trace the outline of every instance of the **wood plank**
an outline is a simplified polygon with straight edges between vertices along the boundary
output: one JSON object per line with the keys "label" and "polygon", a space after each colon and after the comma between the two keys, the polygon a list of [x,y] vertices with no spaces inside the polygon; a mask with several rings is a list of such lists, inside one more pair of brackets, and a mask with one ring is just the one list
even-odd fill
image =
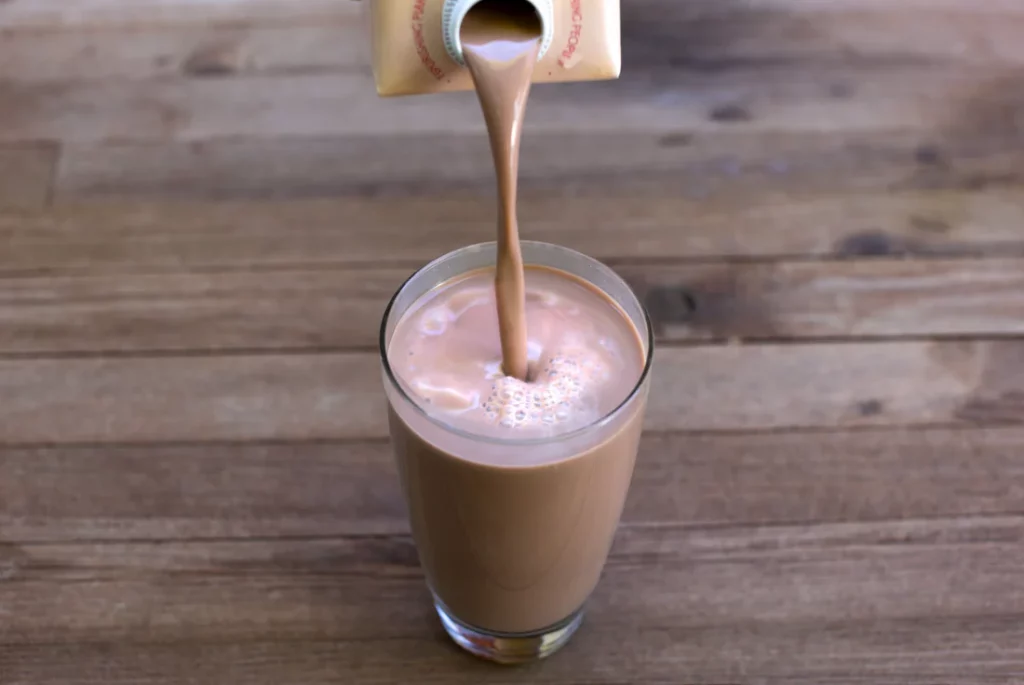
{"label": "wood plank", "polygon": [[20,277],[0,280],[0,352],[31,354],[92,352],[275,350],[372,349],[376,342],[382,313],[390,298],[412,270],[408,269],[294,270],[257,273],[204,273],[137,276]]}
{"label": "wood plank", "polygon": [[[620,638],[633,630],[663,628],[677,635],[700,629],[822,625],[869,626],[872,622],[989,619],[1018,620],[1024,608],[1019,578],[1024,527],[1020,517],[708,530],[627,527],[618,532],[602,581],[589,604],[589,620],[597,634],[617,633],[626,650],[637,648],[637,641]],[[344,641],[422,639],[437,632],[412,539],[401,536],[353,539],[33,545],[6,545],[2,550],[6,581],[0,587],[0,605],[7,611],[0,638],[6,644],[124,642]]]}
{"label": "wood plank", "polygon": [[[11,83],[77,82],[116,79],[138,80],[180,77],[223,77],[241,74],[286,74],[369,69],[369,39],[362,21],[346,14],[308,26],[281,26],[279,22],[270,22],[265,26],[245,26],[248,18],[230,26],[192,26],[177,29],[123,30],[98,31],[81,29],[41,33],[36,30],[6,32],[0,44],[0,81]],[[223,8],[226,4],[220,1],[195,7]],[[348,2],[337,2],[338,7],[348,7]],[[0,27],[4,15],[0,10]]]}
{"label": "wood plank", "polygon": [[6,399],[0,409],[0,439],[7,442],[39,442],[149,440],[205,439],[379,437],[386,433],[386,408],[376,355],[362,354],[249,356],[220,358],[187,356],[174,358],[56,360],[0,362],[0,394]]}
{"label": "wood plank", "polygon": [[[0,15],[0,28],[6,29],[0,48],[0,80],[11,82],[77,81],[116,78],[160,78],[180,74],[197,75],[368,70],[370,34],[358,5],[350,2],[219,2],[215,3],[149,2],[143,12],[133,3],[76,2],[73,10],[39,1],[10,0]],[[967,5],[850,2],[828,5],[803,2],[731,4],[723,11],[716,0],[689,0],[685,3],[662,0],[633,0],[623,18],[624,52],[629,69],[665,63],[686,70],[720,70],[748,64],[841,63],[890,66],[895,62],[943,65],[987,65],[1001,67],[1024,64],[1024,47],[1019,39],[1024,17],[1018,8],[1006,7],[984,12]],[[670,33],[679,40],[665,40]]]}
{"label": "wood plank", "polygon": [[1012,0],[978,3],[961,0],[845,0],[841,3],[816,0],[758,0],[754,2],[721,2],[714,0],[632,0],[623,12],[623,46],[626,65],[668,61],[681,68],[733,68],[760,62],[791,62],[811,60],[868,62],[878,64],[902,60],[923,62],[956,63],[1015,61],[1022,54],[1019,39],[1021,7]]}
{"label": "wood plank", "polygon": [[[560,88],[538,87],[531,97],[528,126],[533,134],[566,132],[674,132],[731,129],[758,131],[888,131],[900,129],[937,132],[959,123],[978,131],[980,109],[1001,117],[1020,108],[1016,75],[983,67],[952,69],[894,65],[885,69],[809,65],[783,68],[769,66],[722,72],[685,72],[668,68],[640,69],[616,82],[584,83]],[[108,81],[58,84],[5,84],[0,91],[0,141],[54,140],[70,142],[199,140],[233,136],[319,136],[388,134],[397,131],[424,136],[456,130],[481,134],[484,125],[473,93],[465,92],[433,97],[377,98],[370,74],[341,73],[279,77],[242,76],[226,79],[188,79],[129,82]],[[996,133],[1013,132],[1011,116]]]}
{"label": "wood plank", "polygon": [[41,145],[21,146],[0,147],[0,211],[19,210],[41,208],[48,204],[52,190],[58,153],[55,146]]}
{"label": "wood plank", "polygon": [[876,10],[897,7],[907,10],[923,10],[928,8],[947,11],[963,10],[967,9],[976,10],[980,13],[990,13],[1020,12],[1023,8],[1013,0],[993,0],[982,5],[976,6],[963,0],[895,0],[855,0],[838,5],[830,0],[755,0],[755,6],[782,10],[787,8],[794,9],[810,9],[823,12],[835,12],[848,4],[867,10]]}
{"label": "wood plank", "polygon": [[[218,440],[377,438],[387,436],[385,402],[377,359],[373,353],[328,354],[18,360],[0,361],[0,441],[11,443],[119,442],[132,441]],[[1024,394],[1024,341],[997,342],[911,342],[663,348],[657,353],[646,425],[649,429],[694,431],[902,425],[1017,423],[1022,419],[1021,400]]]}
{"label": "wood plank", "polygon": [[339,18],[348,18],[361,13],[362,4],[351,0],[304,0],[300,4],[290,0],[219,0],[213,3],[206,0],[149,0],[143,4],[129,0],[77,0],[72,4],[59,0],[7,0],[0,15],[0,30],[23,29],[39,30],[97,28],[135,28],[173,24],[196,25],[236,24],[240,22],[284,22],[297,20],[312,23]]}
{"label": "wood plank", "polygon": [[[0,530],[6,543],[87,540],[160,540],[238,537],[388,535],[408,533],[406,513],[387,441],[328,443],[79,446],[0,449]],[[1006,514],[1024,510],[1024,430],[1008,428],[967,430],[865,430],[849,432],[719,435],[649,434],[644,437],[623,519],[623,526],[679,525],[704,526],[814,522],[820,523]]]}
{"label": "wood plank", "polygon": [[539,685],[677,685],[682,682],[706,685],[733,685],[740,682],[764,685],[929,685],[947,681],[962,685],[1017,685],[1024,661],[1020,646],[1024,639],[1018,619],[960,618],[939,620],[875,621],[865,623],[757,624],[744,627],[675,629],[632,629],[629,640],[614,629],[605,629],[593,619],[556,658],[531,666],[512,669],[497,668],[457,652],[436,633],[425,629],[422,637],[399,640],[366,639],[358,642],[309,641],[203,642],[145,644],[110,643],[0,646],[0,667],[14,679],[40,685],[65,685],[70,682],[102,683],[106,685],[179,685],[182,681],[203,685],[237,682],[261,685],[338,683],[339,673],[368,685],[414,682],[430,685],[517,685],[526,679]]}
{"label": "wood plank", "polygon": [[[661,182],[623,187],[587,186],[577,189],[529,189],[520,194],[520,213],[523,238],[558,243],[604,260],[730,257],[938,255],[1024,255],[1024,193],[1015,187],[970,190],[843,193],[806,196],[790,195],[757,197],[738,205],[735,198],[689,198],[678,184]],[[44,213],[0,214],[0,274],[119,272],[357,264],[380,264],[382,255],[397,262],[421,264],[459,247],[493,239],[494,198],[451,191],[440,195],[397,199],[350,198],[261,203],[86,202],[63,205]]]}
{"label": "wood plank", "polygon": [[[372,349],[376,346],[381,313],[412,268],[319,269],[141,275],[97,275],[17,277],[0,280],[0,355],[196,351],[298,351]],[[647,305],[660,343],[716,340],[789,340],[858,337],[1024,335],[1024,260],[991,258],[980,260],[858,260],[831,262],[724,263],[701,265],[655,265],[619,264],[615,267]]]}
{"label": "wood plank", "polygon": [[[749,202],[753,193],[799,193],[975,187],[981,178],[1005,184],[1023,181],[1024,142],[1018,136],[994,137],[981,133],[937,139],[929,133],[735,133],[671,134],[644,132],[604,135],[569,133],[531,133],[523,141],[520,177],[521,188],[637,185],[645,181],[671,182],[690,198],[735,197],[736,202]],[[57,184],[60,199],[136,197],[151,198],[277,198],[373,194],[425,194],[458,190],[492,193],[493,165],[485,135],[443,134],[428,136],[393,134],[328,138],[231,139],[189,143],[79,144],[64,147]]]}
{"label": "wood plank", "polygon": [[[137,28],[151,25],[288,21],[312,22],[356,15],[362,11],[360,0],[310,0],[297,4],[292,0],[221,0],[214,4],[203,0],[151,0],[143,7],[130,0],[78,0],[72,7],[61,0],[8,0],[0,19],[0,29],[17,29]],[[623,16],[626,22],[649,18],[654,11],[669,12],[669,17],[715,17],[727,13],[743,19],[770,19],[781,22],[794,14],[802,14],[824,21],[848,17],[852,18],[888,16],[898,18],[878,27],[891,30],[893,24],[932,18],[950,18],[950,23],[997,18],[1005,24],[1020,18],[1021,6],[1013,0],[991,0],[979,5],[961,0],[848,0],[842,4],[820,0],[761,0],[743,5],[718,3],[714,0],[689,0],[685,4],[664,0],[635,0],[630,6],[638,9]],[[923,42],[929,34],[923,31],[912,38]]]}
{"label": "wood plank", "polygon": [[618,266],[618,270],[646,304],[661,340],[667,341],[721,339],[829,338],[907,336],[956,336],[1024,333],[1024,264],[1017,260],[983,259],[979,260],[798,262],[762,264],[722,264],[699,266]]}

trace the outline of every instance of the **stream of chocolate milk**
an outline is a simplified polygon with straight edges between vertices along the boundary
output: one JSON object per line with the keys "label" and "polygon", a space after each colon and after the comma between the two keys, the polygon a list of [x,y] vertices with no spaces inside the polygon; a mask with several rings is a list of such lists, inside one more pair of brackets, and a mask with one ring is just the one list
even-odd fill
{"label": "stream of chocolate milk", "polygon": [[532,76],[540,48],[542,29],[539,17],[529,4],[521,1],[483,0],[467,13],[460,32],[465,59],[473,78],[488,130],[498,183],[499,207],[495,284],[504,373],[521,380],[528,380],[524,268],[519,239],[516,208],[520,143]]}

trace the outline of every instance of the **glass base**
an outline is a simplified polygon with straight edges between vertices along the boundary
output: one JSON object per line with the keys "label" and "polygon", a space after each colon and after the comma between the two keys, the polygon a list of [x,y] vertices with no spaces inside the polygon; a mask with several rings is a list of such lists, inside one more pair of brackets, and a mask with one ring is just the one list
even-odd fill
{"label": "glass base", "polygon": [[449,614],[440,602],[435,602],[435,608],[445,630],[455,643],[468,652],[478,657],[502,664],[510,665],[525,664],[543,659],[553,654],[566,645],[581,625],[584,613],[582,608],[565,620],[539,633],[519,634],[493,633],[465,625]]}

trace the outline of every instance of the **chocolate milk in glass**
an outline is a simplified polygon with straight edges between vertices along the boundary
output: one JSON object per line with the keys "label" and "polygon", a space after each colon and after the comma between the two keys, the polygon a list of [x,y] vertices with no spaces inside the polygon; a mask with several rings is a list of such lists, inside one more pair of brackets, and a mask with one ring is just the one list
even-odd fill
{"label": "chocolate milk in glass", "polygon": [[468,247],[442,257],[415,274],[396,294],[385,315],[380,337],[392,440],[417,549],[444,628],[457,643],[479,656],[510,664],[545,657],[565,644],[581,623],[585,601],[597,585],[612,542],[632,476],[647,397],[653,338],[646,313],[628,286],[609,268],[575,251],[554,245],[523,241],[528,380],[504,374],[494,283],[497,246],[494,242]]}
{"label": "chocolate milk in glass", "polygon": [[[385,94],[461,89],[467,73],[478,95],[494,156],[498,195],[496,241],[448,254],[412,276],[390,303],[382,328],[381,345],[393,443],[419,554],[442,621],[451,638],[473,653],[502,662],[522,662],[546,656],[564,644],[580,624],[584,602],[598,582],[631,478],[646,399],[652,341],[645,311],[626,285],[602,264],[563,247],[519,241],[516,202],[519,149],[527,100],[533,80],[566,80],[566,73],[583,65],[577,75],[593,78],[618,75],[617,3],[537,0],[448,0],[442,3],[414,2],[403,43],[419,63],[411,72],[395,66],[413,64],[401,50],[374,50],[378,89]],[[375,30],[393,25],[403,3],[379,0],[374,6]],[[440,40],[453,63],[444,65],[433,50],[439,32],[423,28],[431,9],[440,9]],[[562,57],[552,63],[548,51],[564,38]]]}

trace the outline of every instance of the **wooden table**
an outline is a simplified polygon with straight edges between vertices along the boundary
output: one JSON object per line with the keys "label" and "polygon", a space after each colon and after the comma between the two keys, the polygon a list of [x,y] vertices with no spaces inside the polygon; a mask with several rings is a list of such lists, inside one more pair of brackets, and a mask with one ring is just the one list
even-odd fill
{"label": "wooden table", "polygon": [[7,0],[0,9],[0,678],[4,685],[419,683],[791,683],[990,684],[1024,682],[1024,4],[1009,0],[626,0],[622,81],[535,89],[525,144],[521,209],[526,237],[561,243],[604,259],[626,276],[648,303],[660,336],[648,426],[624,520],[584,628],[564,653],[526,670],[497,669],[460,653],[445,640],[429,605],[390,457],[375,341],[382,305],[409,271],[447,250],[489,238],[494,214],[490,160],[473,95],[378,101],[369,80],[359,4],[340,0],[150,0]]}

